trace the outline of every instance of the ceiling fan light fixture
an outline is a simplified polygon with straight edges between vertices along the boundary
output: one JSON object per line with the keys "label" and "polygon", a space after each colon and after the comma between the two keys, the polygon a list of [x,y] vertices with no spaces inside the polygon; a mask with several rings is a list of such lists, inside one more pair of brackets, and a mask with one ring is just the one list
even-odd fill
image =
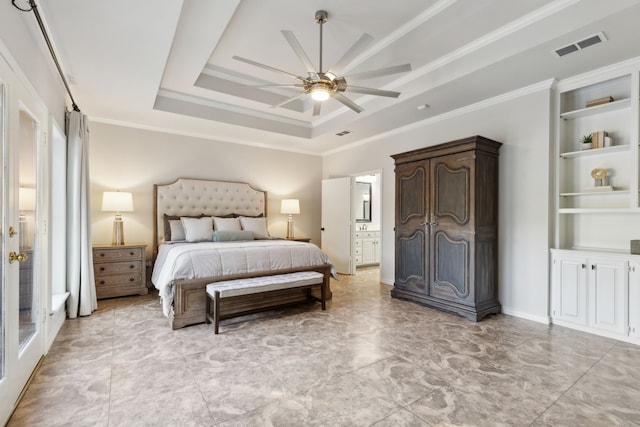
{"label": "ceiling fan light fixture", "polygon": [[321,101],[325,101],[330,98],[330,94],[325,87],[321,86],[317,86],[313,88],[312,88],[310,93],[313,100],[323,102]]}

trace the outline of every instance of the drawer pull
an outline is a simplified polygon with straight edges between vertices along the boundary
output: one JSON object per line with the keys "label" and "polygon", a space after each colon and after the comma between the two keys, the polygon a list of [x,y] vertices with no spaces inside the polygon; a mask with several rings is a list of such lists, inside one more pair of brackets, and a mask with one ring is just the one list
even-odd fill
{"label": "drawer pull", "polygon": [[105,255],[105,253],[100,253],[100,257],[104,257]]}
{"label": "drawer pull", "polygon": [[134,265],[129,265],[131,266],[128,268],[133,269],[136,267]]}
{"label": "drawer pull", "polygon": [[103,281],[102,279],[100,282],[101,285],[104,285],[105,283],[104,279]]}
{"label": "drawer pull", "polygon": [[134,282],[136,280],[134,278],[130,278],[129,280],[130,282]]}
{"label": "drawer pull", "polygon": [[134,252],[130,252],[130,255],[133,256],[136,254]]}
{"label": "drawer pull", "polygon": [[105,269],[105,267],[100,267],[100,271],[104,271]]}

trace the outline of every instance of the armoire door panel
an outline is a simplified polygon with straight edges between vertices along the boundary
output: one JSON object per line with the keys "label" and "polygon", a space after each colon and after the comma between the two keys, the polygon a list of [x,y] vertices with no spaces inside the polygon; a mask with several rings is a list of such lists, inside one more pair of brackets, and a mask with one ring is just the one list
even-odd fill
{"label": "armoire door panel", "polygon": [[396,273],[395,286],[405,289],[422,292],[428,292],[427,281],[427,270],[426,261],[429,256],[425,253],[426,247],[426,235],[424,230],[419,230],[410,235],[398,235],[396,239]]}
{"label": "armoire door panel", "polygon": [[412,220],[420,222],[426,218],[427,212],[427,204],[428,200],[421,195],[425,194],[427,183],[427,172],[424,164],[420,164],[399,168],[395,171],[398,175],[396,201],[397,199],[397,207],[396,226],[400,226],[406,224]]}
{"label": "armoire door panel", "polygon": [[[464,225],[469,223],[470,219],[470,186],[471,182],[469,165],[464,164],[468,162],[467,157],[459,158],[454,158],[460,156],[447,156],[434,161],[432,184],[434,188],[431,193],[434,199],[433,206],[434,219],[438,221],[448,217],[458,225]],[[448,157],[455,157],[449,160]]]}
{"label": "armoire door panel", "polygon": [[470,248],[469,241],[464,238],[457,238],[448,235],[444,232],[439,232],[434,234],[432,242],[433,266],[432,274],[433,280],[431,281],[430,294],[434,296],[444,297],[449,299],[462,300],[468,299],[470,295],[469,277],[470,273]]}

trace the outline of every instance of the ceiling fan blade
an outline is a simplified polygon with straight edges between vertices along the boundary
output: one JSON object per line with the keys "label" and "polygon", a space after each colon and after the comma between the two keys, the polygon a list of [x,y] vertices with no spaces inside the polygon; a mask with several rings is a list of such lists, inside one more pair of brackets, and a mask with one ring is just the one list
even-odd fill
{"label": "ceiling fan blade", "polygon": [[322,102],[318,101],[315,101],[314,103],[313,112],[313,116],[317,116],[320,114]]}
{"label": "ceiling fan blade", "polygon": [[343,76],[347,81],[362,80],[377,77],[395,74],[403,72],[411,71],[411,64],[404,64],[402,65],[392,66],[375,70],[358,73],[353,74],[348,76]]}
{"label": "ceiling fan blade", "polygon": [[365,94],[378,96],[382,96],[396,98],[401,94],[400,92],[390,91],[363,87],[346,85],[345,89],[346,91]]}
{"label": "ceiling fan blade", "polygon": [[293,101],[301,97],[306,95],[305,91],[287,99],[279,104],[273,105],[270,107],[275,108],[280,107]]}
{"label": "ceiling fan blade", "polygon": [[256,88],[267,88],[271,87],[276,88],[301,88],[305,86],[302,84],[291,84],[287,85],[285,84],[281,85],[275,84],[268,84],[264,85],[244,85],[246,86]]}
{"label": "ceiling fan blade", "polygon": [[342,70],[354,59],[366,49],[371,43],[374,39],[373,37],[366,33],[365,32],[337,62],[329,71],[332,74],[337,76],[341,74]]}
{"label": "ceiling fan blade", "polygon": [[296,75],[276,68],[263,64],[241,57],[237,56],[233,56],[232,58],[239,61],[258,67],[271,71],[278,73],[283,74],[296,79],[304,81],[304,78]]}
{"label": "ceiling fan blade", "polygon": [[314,75],[317,75],[317,72],[314,66],[294,34],[290,31],[286,30],[282,30],[281,32],[291,47],[298,58],[306,68],[308,72]]}
{"label": "ceiling fan blade", "polygon": [[335,93],[332,98],[334,98],[345,105],[350,108],[357,113],[364,111],[364,109],[343,95],[339,93]]}

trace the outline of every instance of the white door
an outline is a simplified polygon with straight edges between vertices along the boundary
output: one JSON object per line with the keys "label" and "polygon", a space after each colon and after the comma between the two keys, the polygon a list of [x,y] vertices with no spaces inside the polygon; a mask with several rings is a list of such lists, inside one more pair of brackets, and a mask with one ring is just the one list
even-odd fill
{"label": "white door", "polygon": [[351,177],[328,179],[322,181],[322,207],[321,248],[329,257],[337,273],[344,274],[354,274],[355,268],[352,261],[351,252],[352,235],[354,231],[351,220]]}
{"label": "white door", "polygon": [[626,334],[627,318],[627,307],[626,300],[628,288],[627,262],[615,259],[601,258],[590,259],[589,282],[589,325],[598,329],[619,334]]}
{"label": "white door", "polygon": [[0,425],[7,421],[20,393],[44,352],[42,291],[38,272],[40,247],[41,243],[37,237],[38,220],[39,175],[38,152],[45,136],[41,132],[46,116],[46,108],[20,84],[5,62],[0,60],[0,79],[3,114],[2,133],[2,159],[3,169],[0,199],[5,212],[1,226],[2,234],[2,243],[0,267],[2,271],[2,309],[0,317],[2,344],[0,351]]}
{"label": "white door", "polygon": [[553,305],[552,316],[556,319],[584,325],[587,323],[587,262],[586,258],[565,256],[555,256],[554,261],[553,292]]}

